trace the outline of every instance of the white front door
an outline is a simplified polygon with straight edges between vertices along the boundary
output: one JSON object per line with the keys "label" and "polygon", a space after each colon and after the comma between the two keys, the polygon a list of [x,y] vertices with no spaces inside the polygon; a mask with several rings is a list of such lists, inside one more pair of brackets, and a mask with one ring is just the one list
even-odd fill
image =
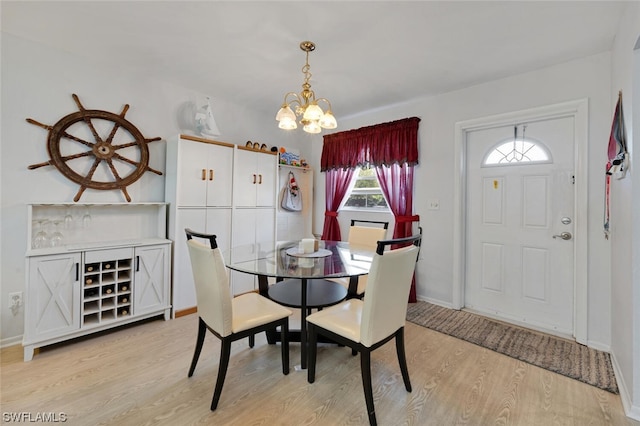
{"label": "white front door", "polygon": [[[471,131],[467,133],[466,154],[466,261],[464,303],[466,307],[504,320],[563,335],[574,336],[574,212],[575,195],[574,172],[574,116],[526,123],[525,138],[550,157],[545,161],[526,161],[531,152],[522,143],[523,124],[518,125],[518,136],[514,145],[514,125],[509,125]],[[486,164],[487,157],[492,151],[494,162],[504,157],[498,164]]]}

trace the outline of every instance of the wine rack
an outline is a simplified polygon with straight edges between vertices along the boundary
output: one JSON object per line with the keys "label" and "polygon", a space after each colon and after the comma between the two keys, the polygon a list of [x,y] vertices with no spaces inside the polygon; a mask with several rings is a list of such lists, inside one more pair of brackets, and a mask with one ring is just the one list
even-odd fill
{"label": "wine rack", "polygon": [[86,252],[82,280],[82,326],[97,325],[132,315],[132,306],[133,250],[129,248],[124,249],[102,250],[98,252]]}

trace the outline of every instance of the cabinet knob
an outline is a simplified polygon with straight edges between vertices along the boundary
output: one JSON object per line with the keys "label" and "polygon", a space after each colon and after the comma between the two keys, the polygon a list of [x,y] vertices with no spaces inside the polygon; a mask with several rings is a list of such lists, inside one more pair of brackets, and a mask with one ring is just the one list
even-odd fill
{"label": "cabinet knob", "polygon": [[257,175],[259,176],[259,182],[257,183],[262,184],[262,176],[261,174]]}
{"label": "cabinet knob", "polygon": [[256,174],[253,174],[253,184],[256,184]]}
{"label": "cabinet knob", "polygon": [[204,169],[202,169],[201,180],[204,180],[202,181],[206,180],[206,170]]}
{"label": "cabinet knob", "polygon": [[211,169],[209,171],[209,180],[212,181],[213,181],[214,175],[214,171],[215,170]]}

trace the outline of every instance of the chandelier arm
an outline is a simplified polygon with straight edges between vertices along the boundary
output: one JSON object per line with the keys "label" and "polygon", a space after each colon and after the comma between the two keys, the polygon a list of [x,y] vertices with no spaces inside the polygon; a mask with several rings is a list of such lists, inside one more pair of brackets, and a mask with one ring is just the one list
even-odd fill
{"label": "chandelier arm", "polygon": [[332,107],[330,101],[328,99],[324,98],[318,98],[318,99],[314,101],[318,102],[323,101],[327,103],[329,108],[328,107],[328,111],[332,111]]}
{"label": "chandelier arm", "polygon": [[[299,94],[298,94],[294,92],[289,92],[285,94],[283,102],[283,106],[285,105],[289,105],[293,103],[296,103],[301,106],[302,105]],[[289,101],[287,101],[287,99],[291,94],[294,98],[293,100]]]}

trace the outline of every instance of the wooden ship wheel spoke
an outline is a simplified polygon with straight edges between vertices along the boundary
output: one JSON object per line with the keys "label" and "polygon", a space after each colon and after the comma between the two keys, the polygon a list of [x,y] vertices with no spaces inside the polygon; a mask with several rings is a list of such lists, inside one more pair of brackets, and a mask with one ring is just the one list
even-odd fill
{"label": "wooden ship wheel spoke", "polygon": [[[56,167],[66,177],[81,186],[74,198],[75,203],[79,200],[86,189],[109,190],[120,189],[129,203],[131,200],[126,188],[137,180],[147,171],[160,175],[163,173],[148,166],[149,156],[148,143],[162,140],[158,137],[149,139],[145,138],[137,128],[124,117],[130,106],[126,104],[120,114],[97,110],[86,110],[76,95],[72,96],[79,110],[64,117],[52,126],[40,123],[28,117],[27,122],[48,130],[47,151],[51,160],[27,166],[30,170],[49,165]],[[97,124],[109,121],[112,125],[106,138],[101,137]],[[94,140],[89,140],[77,135],[78,127],[84,125]],[[115,137],[122,135],[127,142],[114,144]],[[100,180],[95,176],[98,170],[103,171],[106,180]]]}

